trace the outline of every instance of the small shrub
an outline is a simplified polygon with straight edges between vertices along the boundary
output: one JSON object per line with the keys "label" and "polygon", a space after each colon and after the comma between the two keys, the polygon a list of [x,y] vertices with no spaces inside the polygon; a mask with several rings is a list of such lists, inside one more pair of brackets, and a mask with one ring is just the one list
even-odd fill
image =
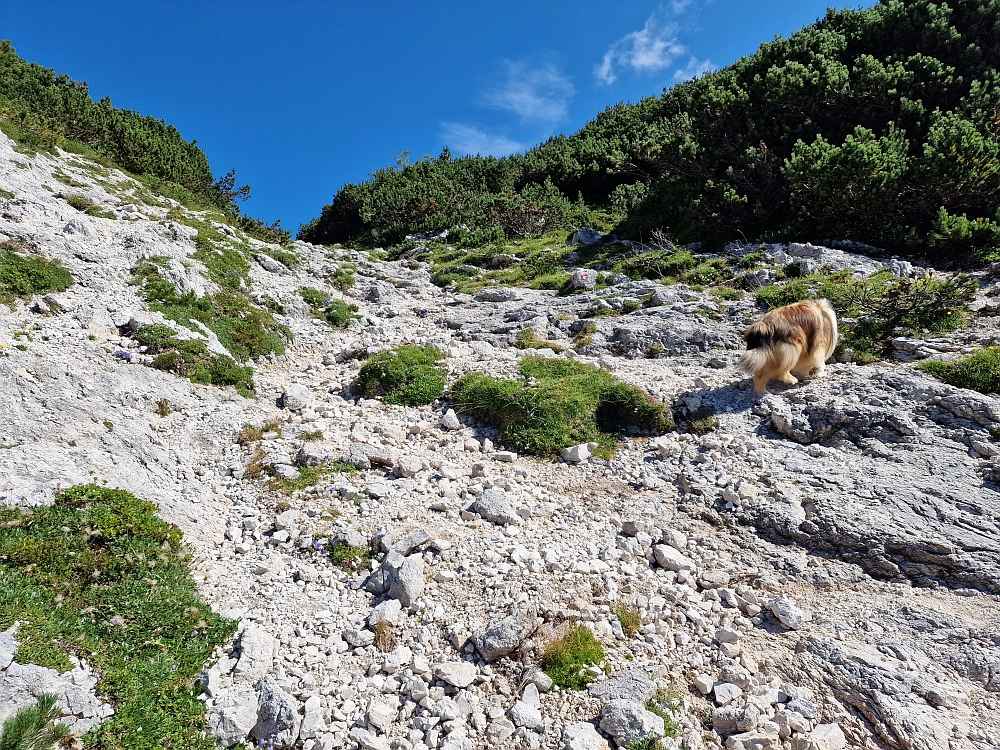
{"label": "small shrub", "polygon": [[244,471],[244,477],[250,479],[259,479],[263,474],[263,460],[265,455],[262,449],[258,446],[248,461]]}
{"label": "small shrub", "polygon": [[504,442],[520,452],[543,456],[555,453],[568,446],[589,442],[600,443],[599,454],[610,458],[615,440],[631,429],[662,434],[673,427],[669,412],[640,389],[622,382],[604,370],[570,360],[527,357],[519,363],[519,371],[526,380],[500,380],[478,372],[465,375],[454,384],[450,392],[457,410],[497,426]]}
{"label": "small shrub", "polygon": [[583,670],[588,666],[600,664],[606,658],[603,647],[590,630],[582,625],[574,625],[561,637],[549,642],[545,647],[540,665],[542,669],[560,688],[578,690],[584,689],[594,679]]}
{"label": "small shrub", "polygon": [[981,392],[987,394],[1000,393],[1000,349],[992,347],[977,351],[966,357],[957,360],[947,361],[928,360],[920,363],[917,368],[951,385]]}
{"label": "small shrub", "polygon": [[156,412],[161,418],[167,416],[173,412],[172,407],[170,403],[167,399],[160,399],[157,403],[157,407]]}
{"label": "small shrub", "polygon": [[0,244],[0,304],[13,305],[17,299],[28,299],[34,295],[63,291],[71,286],[74,282],[72,275],[56,260],[48,260],[35,256],[24,255],[14,251],[20,247],[15,243],[9,241]]}
{"label": "small shrub", "polygon": [[618,620],[626,637],[631,638],[638,632],[642,624],[640,613],[635,607],[629,606],[623,603],[618,603],[612,606],[612,612]]}
{"label": "small shrub", "polygon": [[97,206],[96,202],[82,194],[72,194],[66,197],[67,203],[72,207],[81,212],[87,212],[91,209]]}
{"label": "small shrub", "polygon": [[306,288],[298,291],[303,299],[312,309],[314,315],[324,320],[336,328],[345,328],[349,325],[350,321],[358,318],[357,313],[358,309],[357,305],[347,303],[342,300],[336,299],[314,288]]}
{"label": "small shrub", "polygon": [[327,280],[332,287],[343,293],[347,291],[355,285],[355,267],[350,265],[344,265],[328,275]]}
{"label": "small shrub", "polygon": [[308,442],[322,441],[324,437],[322,430],[313,430],[311,431],[301,431],[298,436],[301,440]]}
{"label": "small shrub", "polygon": [[369,398],[381,397],[385,403],[409,406],[418,406],[428,404],[441,396],[446,382],[447,370],[438,364],[444,357],[444,352],[434,347],[405,345],[372,356],[360,370],[357,383],[360,393]]}
{"label": "small shrub", "polygon": [[70,735],[70,731],[66,725],[56,721],[61,715],[57,694],[43,693],[38,695],[35,705],[24,707],[5,721],[0,732],[0,750],[49,750]]}
{"label": "small shrub", "polygon": [[269,489],[289,495],[297,491],[306,489],[315,485],[324,477],[331,473],[332,467],[327,463],[312,467],[298,467],[299,474],[297,478],[288,479],[277,477],[272,477],[268,484]]}

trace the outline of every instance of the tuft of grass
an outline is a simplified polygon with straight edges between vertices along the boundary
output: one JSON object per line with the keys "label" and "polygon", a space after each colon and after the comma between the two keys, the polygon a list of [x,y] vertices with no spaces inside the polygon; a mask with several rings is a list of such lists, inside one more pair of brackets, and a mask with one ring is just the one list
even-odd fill
{"label": "tuft of grass", "polygon": [[259,479],[263,474],[263,460],[265,455],[262,449],[258,446],[249,458],[244,471],[244,477],[248,479]]}
{"label": "tuft of grass", "polygon": [[387,653],[393,650],[396,644],[396,637],[391,625],[386,622],[382,621],[377,623],[374,629],[375,638],[373,643],[380,652]]}
{"label": "tuft of grass", "polygon": [[167,416],[172,413],[173,409],[169,401],[165,399],[160,399],[157,403],[157,407],[156,412],[161,418]]}
{"label": "tuft of grass", "polygon": [[69,737],[70,731],[66,725],[56,721],[61,716],[61,710],[58,704],[58,695],[50,693],[42,693],[38,695],[34,706],[26,706],[5,721],[0,732],[0,750],[51,750],[54,745]]}
{"label": "tuft of grass", "polygon": [[298,291],[303,299],[312,309],[314,315],[324,320],[335,328],[346,328],[352,320],[357,319],[358,306],[333,298],[328,295],[313,288],[306,288]]}
{"label": "tuft of grass", "polygon": [[246,446],[261,440],[263,436],[264,430],[253,426],[249,424],[245,424],[240,430],[237,441],[241,445]]}
{"label": "tuft of grass", "polygon": [[217,616],[200,598],[189,571],[180,529],[156,516],[157,507],[123,490],[90,484],[72,487],[58,494],[54,506],[29,509],[0,508],[0,630],[20,621],[17,660],[63,670],[70,668],[69,653],[85,659],[100,677],[96,690],[115,705],[115,715],[83,739],[89,748],[213,748],[212,740],[205,735],[205,711],[194,679],[212,656],[212,650],[231,639],[236,623]]}
{"label": "tuft of grass", "polygon": [[275,476],[270,479],[267,484],[268,488],[286,495],[290,495],[297,491],[306,489],[315,485],[331,472],[333,468],[328,464],[321,464],[313,467],[298,467],[299,477],[292,479],[287,479]]}
{"label": "tuft of grass", "polygon": [[540,337],[534,329],[529,328],[519,332],[515,346],[519,349],[537,349],[548,348],[558,353],[563,351],[565,347],[559,344]]}
{"label": "tuft of grass", "polygon": [[520,452],[543,456],[553,454],[568,446],[589,442],[598,442],[598,454],[610,458],[616,440],[629,431],[644,431],[660,434],[673,428],[669,410],[663,405],[655,402],[642,390],[619,380],[606,371],[571,360],[525,357],[518,365],[524,380],[501,380],[476,372],[462,377],[452,386],[451,395],[456,409],[496,426],[504,442]]}
{"label": "tuft of grass", "polygon": [[612,606],[611,610],[618,620],[626,637],[631,638],[638,632],[642,624],[641,617],[638,609],[623,603],[617,603]]}
{"label": "tuft of grass", "polygon": [[374,553],[371,548],[363,548],[339,542],[332,545],[329,549],[329,556],[333,564],[346,571],[355,572],[367,570]]}
{"label": "tuft of grass", "polygon": [[977,391],[985,394],[1000,393],[1000,349],[989,347],[975,352],[965,358],[949,361],[927,360],[918,364],[917,368],[951,385]]}
{"label": "tuft of grass", "polygon": [[664,722],[664,733],[666,737],[675,737],[679,735],[682,728],[678,721],[669,711],[675,702],[678,707],[683,703],[674,689],[666,689],[660,688],[652,698],[646,703],[645,708],[649,711],[661,717]]}
{"label": "tuft of grass", "polygon": [[64,268],[58,260],[50,260],[17,252],[22,247],[14,241],[0,242],[0,304],[13,305],[17,299],[28,299],[34,295],[63,291],[71,286],[74,282],[72,275]]}
{"label": "tuft of grass", "polygon": [[324,439],[324,435],[322,431],[317,429],[317,430],[305,431],[299,432],[298,437],[302,440],[308,442],[322,441]]}
{"label": "tuft of grass", "polygon": [[357,382],[359,391],[368,398],[380,397],[385,403],[409,406],[418,406],[428,404],[442,396],[448,371],[438,363],[445,357],[444,353],[436,347],[405,345],[372,356],[360,370]]}
{"label": "tuft of grass", "polygon": [[0,188],[0,198],[11,200],[15,199],[16,196],[14,192],[4,189]]}
{"label": "tuft of grass", "polygon": [[578,690],[583,690],[594,678],[584,672],[585,667],[601,663],[606,658],[603,647],[590,630],[582,625],[574,625],[562,636],[546,644],[540,666],[559,688]]}
{"label": "tuft of grass", "polygon": [[334,271],[327,275],[328,283],[334,288],[343,293],[347,291],[355,285],[355,279],[356,267],[349,264],[343,264]]}
{"label": "tuft of grass", "polygon": [[971,316],[968,306],[975,298],[978,287],[974,279],[961,275],[946,279],[934,279],[929,276],[919,279],[897,279],[888,272],[881,272],[862,280],[852,279],[850,270],[831,273],[821,273],[798,277],[781,284],[767,286],[757,292],[757,301],[771,309],[805,299],[827,298],[841,318],[839,351],[850,347],[855,353],[855,360],[862,363],[875,361],[889,353],[892,338],[901,335],[919,334],[926,330],[934,332],[952,331],[962,327]]}

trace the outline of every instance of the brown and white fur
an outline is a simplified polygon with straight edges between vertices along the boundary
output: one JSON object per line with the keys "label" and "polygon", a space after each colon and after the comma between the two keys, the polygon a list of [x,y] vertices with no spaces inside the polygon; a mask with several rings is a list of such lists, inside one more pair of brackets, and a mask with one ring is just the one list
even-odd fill
{"label": "brown and white fur", "polygon": [[742,371],[753,377],[754,387],[757,393],[765,392],[767,384],[773,379],[790,384],[798,383],[798,378],[809,378],[823,375],[826,361],[831,357],[838,340],[837,320],[835,312],[827,299],[801,301],[774,309],[764,314],[743,333],[747,348],[738,365]]}

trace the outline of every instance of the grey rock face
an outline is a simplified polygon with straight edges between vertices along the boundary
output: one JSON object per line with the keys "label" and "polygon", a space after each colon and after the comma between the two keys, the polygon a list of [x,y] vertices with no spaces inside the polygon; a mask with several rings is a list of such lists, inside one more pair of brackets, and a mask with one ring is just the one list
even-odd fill
{"label": "grey rock face", "polygon": [[595,271],[588,269],[578,269],[573,272],[570,281],[571,286],[578,289],[593,289],[596,287],[597,275]]}
{"label": "grey rock face", "polygon": [[664,720],[659,716],[645,709],[641,703],[623,700],[614,700],[603,705],[601,713],[600,728],[613,737],[618,746],[624,747],[636,742],[652,737],[662,737],[664,733]]}
{"label": "grey rock face", "polygon": [[292,746],[298,737],[301,720],[298,711],[298,702],[284,691],[271,676],[267,676],[254,685],[259,697],[259,705],[256,723],[251,731],[252,736],[259,740],[270,741],[277,747],[283,748]]}
{"label": "grey rock face", "polygon": [[511,503],[502,491],[494,489],[487,489],[482,492],[471,505],[470,509],[492,523],[501,524],[519,524],[522,520]]}
{"label": "grey rock face", "polygon": [[595,230],[590,228],[582,228],[574,232],[567,244],[571,246],[582,244],[592,244],[600,242],[602,238],[601,234]]}
{"label": "grey rock face", "polygon": [[234,678],[248,682],[254,682],[268,674],[271,670],[278,645],[277,639],[262,629],[254,625],[248,625],[244,630],[238,641],[239,659],[234,669]]}
{"label": "grey rock face", "polygon": [[563,733],[563,750],[610,750],[610,746],[606,739],[602,736],[590,722],[580,722],[566,727]]}
{"label": "grey rock face", "polygon": [[301,411],[312,406],[313,402],[313,396],[307,387],[301,384],[292,384],[287,387],[282,396],[282,405],[287,409],[294,412]]}
{"label": "grey rock face", "polygon": [[365,584],[365,589],[375,594],[386,594],[399,601],[403,607],[410,607],[422,593],[424,584],[424,565],[422,557],[418,554],[405,557],[397,551],[389,551],[378,570],[371,574]]}
{"label": "grey rock face", "polygon": [[258,707],[258,695],[253,689],[234,694],[227,694],[217,701],[209,713],[207,721],[208,732],[215,739],[216,743],[224,747],[230,747],[244,741],[257,723]]}
{"label": "grey rock face", "polygon": [[258,264],[268,272],[276,274],[287,274],[290,270],[278,261],[263,253],[256,253],[254,258]]}
{"label": "grey rock face", "polygon": [[603,701],[618,700],[627,700],[644,704],[656,693],[656,685],[645,674],[642,670],[635,669],[616,673],[606,680],[591,683],[588,689],[589,693],[599,698]]}
{"label": "grey rock face", "polygon": [[504,288],[495,288],[493,289],[484,289],[478,292],[474,297],[475,300],[481,302],[507,302],[516,300],[520,297],[516,290]]}
{"label": "grey rock face", "polygon": [[533,607],[519,610],[510,616],[502,619],[492,624],[484,631],[474,636],[472,640],[478,652],[488,662],[492,662],[517,650],[521,643],[533,633],[537,627],[537,614]]}
{"label": "grey rock face", "polygon": [[366,470],[378,465],[389,467],[395,466],[397,459],[395,452],[390,449],[365,443],[352,443],[342,460],[361,469]]}

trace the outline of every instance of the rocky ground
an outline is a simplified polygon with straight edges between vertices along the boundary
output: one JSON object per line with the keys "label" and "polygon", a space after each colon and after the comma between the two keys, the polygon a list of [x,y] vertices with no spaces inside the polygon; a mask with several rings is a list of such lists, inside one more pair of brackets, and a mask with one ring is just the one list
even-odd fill
{"label": "rocky ground", "polygon": [[[51,502],[58,488],[98,478],[154,501],[185,533],[202,593],[216,610],[240,621],[240,634],[206,672],[204,697],[212,732],[222,746],[255,739],[305,750],[525,747],[594,750],[664,732],[664,719],[643,707],[655,695],[678,728],[665,747],[821,750],[845,748],[965,749],[1000,746],[999,499],[993,430],[1000,427],[1000,400],[942,384],[903,361],[996,342],[990,317],[948,338],[897,341],[898,360],[873,366],[834,363],[824,379],[778,388],[760,399],[732,367],[742,349],[739,333],[755,313],[752,299],[723,303],[686,287],[627,282],[570,296],[531,290],[489,290],[472,297],[436,288],[419,262],[371,262],[365,254],[295,243],[303,265],[294,273],[262,252],[252,271],[253,288],[278,300],[295,339],[287,354],[258,363],[254,400],[155,370],[124,331],[131,322],[161,322],[128,281],[139,259],[166,255],[179,288],[209,290],[187,227],[167,219],[168,209],[134,202],[124,174],[99,179],[75,157],[24,156],[0,135],[0,186],[17,197],[0,200],[0,232],[64,263],[77,281],[68,291],[0,312],[0,501],[13,506]],[[406,409],[356,397],[351,386],[364,354],[406,342],[439,345],[452,378],[473,370],[510,375],[523,355],[571,356],[600,366],[686,412],[714,409],[717,427],[709,433],[626,439],[612,462],[535,459],[504,451],[494,430],[455,416],[446,402]],[[557,690],[535,666],[545,643],[577,621],[592,629],[608,653],[588,691]],[[78,695],[87,667],[61,677],[13,661],[15,632],[0,634],[0,704],[12,711],[36,690],[58,686],[83,721],[100,721],[108,706]],[[359,268],[348,297],[361,317],[341,332],[312,317],[296,290],[323,286],[322,274],[345,261]],[[352,462],[359,471],[327,474],[311,489],[284,495],[246,472],[249,462],[290,477],[324,459]],[[840,263],[865,274],[883,263],[850,251],[791,245],[768,250],[782,262]],[[326,554],[332,538],[380,548],[369,568],[348,574]],[[67,205],[52,174],[58,169],[117,219],[88,216]],[[526,327],[568,349],[518,350],[514,343]],[[652,305],[627,314],[580,319],[596,306],[619,309],[650,294]],[[642,626],[628,638],[613,611],[617,604],[635,608]],[[238,440],[245,424],[271,427],[247,446]],[[981,310],[994,304],[985,280]],[[895,273],[923,273],[895,260]]]}

